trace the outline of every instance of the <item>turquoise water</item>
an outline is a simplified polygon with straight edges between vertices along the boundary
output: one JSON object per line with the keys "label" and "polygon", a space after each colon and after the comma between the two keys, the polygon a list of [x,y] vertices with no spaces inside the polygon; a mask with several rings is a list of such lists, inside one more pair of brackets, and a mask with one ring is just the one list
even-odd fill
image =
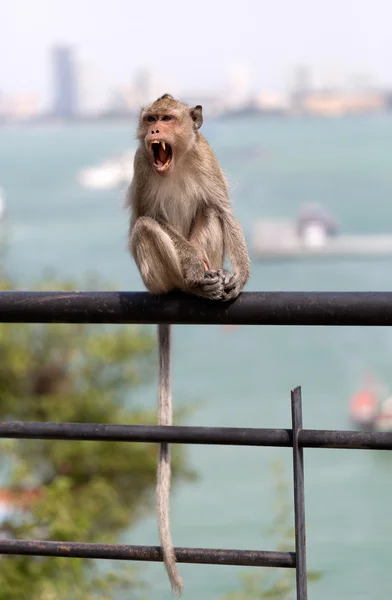
{"label": "turquoise water", "polygon": [[[391,386],[392,332],[387,328],[244,327],[228,331],[218,327],[174,327],[174,403],[199,406],[188,422],[199,425],[290,427],[290,388],[300,384],[303,389],[304,427],[348,429],[347,403],[366,368]],[[8,269],[21,281],[21,288],[29,288],[45,267],[52,266],[62,276],[82,276],[93,270],[116,289],[143,290],[137,271],[126,251],[127,217],[122,208],[123,192],[91,192],[80,189],[75,179],[79,169],[133,146],[133,123],[92,126],[0,130],[0,186],[5,190],[8,208],[10,245],[7,258]],[[392,229],[392,117],[326,120],[247,120],[211,122],[204,129],[230,179],[234,207],[248,237],[255,219],[262,216],[293,216],[300,202],[319,201],[333,212],[344,231],[383,232]],[[305,456],[308,568],[324,570],[324,578],[310,587],[310,599],[382,600],[392,596],[392,581],[388,567],[392,558],[390,509],[392,489],[392,454],[367,451],[307,450]],[[281,458],[291,479],[291,449],[203,447],[190,448],[191,465],[200,473],[197,483],[178,485],[173,495],[172,513],[174,542],[181,546],[274,549],[274,543],[266,532],[274,513],[271,461]],[[392,290],[392,266],[389,258],[371,261],[338,261],[265,265],[255,261],[247,290]],[[244,568],[182,565],[186,599],[215,598],[234,587]],[[127,543],[158,544],[154,514],[123,537]],[[161,564],[144,567],[152,587],[151,600],[170,596],[169,587]],[[140,393],[140,402],[156,406],[155,380]]]}

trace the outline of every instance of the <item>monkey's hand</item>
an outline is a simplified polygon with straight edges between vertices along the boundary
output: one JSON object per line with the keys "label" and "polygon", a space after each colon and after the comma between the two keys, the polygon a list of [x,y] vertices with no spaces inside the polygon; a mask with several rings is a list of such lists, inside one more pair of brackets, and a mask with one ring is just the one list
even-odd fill
{"label": "monkey's hand", "polygon": [[200,296],[209,299],[214,300],[218,300],[222,299],[224,291],[222,276],[216,271],[206,271],[204,274],[202,279],[194,286],[189,290],[192,294]]}
{"label": "monkey's hand", "polygon": [[222,277],[215,271],[206,270],[206,263],[202,256],[197,253],[193,253],[186,258],[187,259],[183,262],[185,291],[191,294],[210,299],[221,299],[224,291]]}
{"label": "monkey's hand", "polygon": [[236,297],[242,288],[242,285],[237,292],[234,288],[236,284],[232,281],[235,275],[224,269],[217,270],[208,270],[205,272],[203,280],[200,281],[192,292],[203,297],[215,300],[229,300]]}
{"label": "monkey's hand", "polygon": [[191,292],[197,295],[210,299],[228,301],[236,298],[241,292],[244,286],[244,284],[240,277],[235,273],[231,273],[225,269],[220,269],[215,271],[210,270],[205,272],[204,277],[194,288]]}
{"label": "monkey's hand", "polygon": [[222,270],[222,279],[223,287],[222,300],[227,301],[234,299],[240,294],[244,286],[244,284],[241,278],[237,273],[231,273],[225,270]]}

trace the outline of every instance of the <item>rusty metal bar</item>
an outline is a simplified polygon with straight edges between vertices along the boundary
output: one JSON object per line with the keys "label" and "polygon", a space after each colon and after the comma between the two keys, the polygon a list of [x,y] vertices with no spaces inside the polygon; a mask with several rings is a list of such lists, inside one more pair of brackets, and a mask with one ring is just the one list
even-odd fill
{"label": "rusty metal bar", "polygon": [[392,326],[392,292],[245,292],[232,302],[215,302],[179,293],[155,296],[145,292],[116,292],[34,291],[0,291],[0,322],[19,322],[42,323],[56,322],[71,323],[147,323],[269,325],[382,326]]}
{"label": "rusty metal bar", "polygon": [[[156,426],[82,423],[52,423],[40,422],[2,421],[0,425],[0,438],[31,439],[76,440],[86,441],[171,443],[252,446],[264,446],[293,447],[292,429],[235,428],[223,427]],[[298,435],[298,443],[300,447],[323,448],[392,450],[392,432],[368,432],[336,430],[313,430],[301,429]]]}
{"label": "rusty metal bar", "polygon": [[305,514],[304,475],[303,448],[299,446],[298,435],[302,428],[302,407],[301,388],[297,386],[291,393],[292,426],[293,428],[293,475],[294,497],[295,529],[296,567],[296,582],[297,600],[307,600],[306,550]]}
{"label": "rusty metal bar", "polygon": [[153,426],[85,423],[52,423],[40,422],[2,421],[0,425],[0,438],[29,439],[47,439],[122,442],[143,442],[158,443],[162,442],[179,443],[251,446],[292,446],[292,430],[283,429],[230,428],[220,427]]}
{"label": "rusty metal bar", "polygon": [[[76,558],[105,559],[162,562],[163,558],[161,548],[156,546],[145,546],[67,542],[52,541],[12,540],[0,540],[0,554]],[[284,552],[220,549],[186,548],[175,548],[177,562],[183,563],[271,567],[296,568],[295,553]]]}

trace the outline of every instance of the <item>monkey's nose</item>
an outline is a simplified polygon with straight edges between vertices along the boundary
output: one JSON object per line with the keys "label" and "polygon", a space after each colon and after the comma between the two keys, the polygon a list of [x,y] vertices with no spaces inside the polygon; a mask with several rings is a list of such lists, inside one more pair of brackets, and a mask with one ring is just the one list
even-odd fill
{"label": "monkey's nose", "polygon": [[158,134],[159,132],[159,130],[154,130],[156,131],[152,130],[151,129],[151,134]]}

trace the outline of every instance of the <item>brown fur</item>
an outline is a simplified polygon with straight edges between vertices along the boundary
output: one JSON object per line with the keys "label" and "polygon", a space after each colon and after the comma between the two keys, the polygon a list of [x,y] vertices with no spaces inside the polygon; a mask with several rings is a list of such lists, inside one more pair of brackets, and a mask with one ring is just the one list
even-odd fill
{"label": "brown fur", "polygon": [[[137,131],[139,144],[134,161],[134,176],[127,195],[126,205],[131,209],[129,237],[129,249],[135,260],[145,285],[152,294],[159,294],[178,290],[215,300],[230,300],[238,296],[249,278],[250,262],[241,226],[233,214],[228,196],[227,184],[213,151],[199,130],[203,121],[202,106],[190,107],[176,100],[170,94],[165,94],[141,111]],[[160,536],[165,564],[174,593],[182,594],[183,584],[176,564],[170,531],[169,508],[170,478],[170,450],[168,444],[161,444],[158,466],[157,503]],[[170,365],[170,325],[159,325],[160,372],[159,377],[159,423],[166,425],[171,424],[172,415]],[[153,158],[152,144],[158,141],[170,146],[172,155],[163,166]],[[226,253],[234,270],[231,274],[223,268]]]}

